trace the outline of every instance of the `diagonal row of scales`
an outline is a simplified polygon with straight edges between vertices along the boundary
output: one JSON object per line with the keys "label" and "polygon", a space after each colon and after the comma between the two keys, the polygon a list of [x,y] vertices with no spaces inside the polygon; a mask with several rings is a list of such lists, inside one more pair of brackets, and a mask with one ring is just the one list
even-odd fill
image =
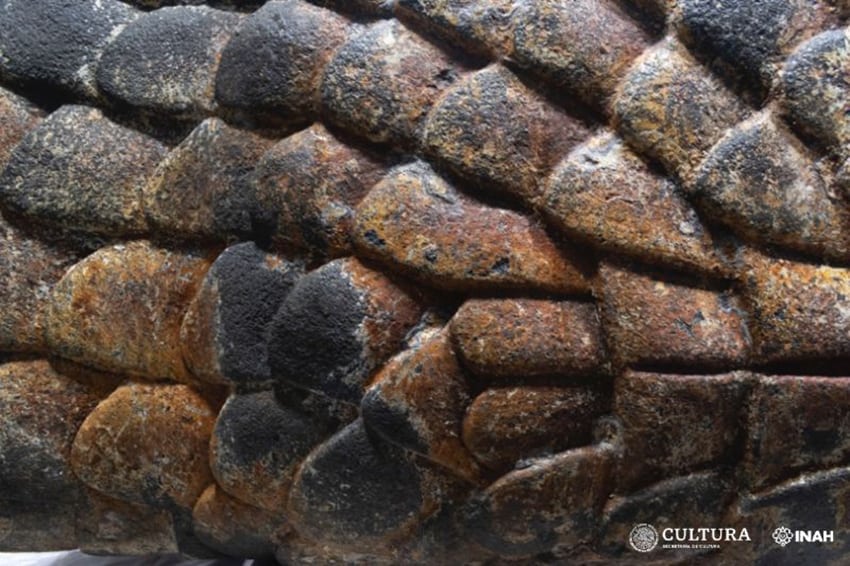
{"label": "diagonal row of scales", "polygon": [[[182,553],[187,555],[274,558],[284,564],[719,563],[846,563],[850,530],[844,515],[850,487],[850,6],[846,0],[415,0],[233,1],[0,0],[0,551],[78,548],[94,554]],[[805,546],[793,537],[801,528],[831,534]],[[696,538],[714,532],[734,533],[718,544]]]}

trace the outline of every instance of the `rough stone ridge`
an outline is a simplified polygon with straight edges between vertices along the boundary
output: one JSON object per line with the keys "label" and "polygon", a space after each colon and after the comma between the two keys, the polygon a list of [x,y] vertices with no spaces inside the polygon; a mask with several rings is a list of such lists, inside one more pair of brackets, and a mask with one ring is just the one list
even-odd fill
{"label": "rough stone ridge", "polygon": [[[286,564],[845,564],[850,557],[846,509],[850,471],[850,104],[848,0],[308,0],[0,0],[0,551],[81,548],[85,553],[249,557]],[[753,540],[710,547],[635,549],[629,533],[642,522],[656,527],[747,528]],[[770,535],[777,526],[834,531],[835,542],[781,546]]]}

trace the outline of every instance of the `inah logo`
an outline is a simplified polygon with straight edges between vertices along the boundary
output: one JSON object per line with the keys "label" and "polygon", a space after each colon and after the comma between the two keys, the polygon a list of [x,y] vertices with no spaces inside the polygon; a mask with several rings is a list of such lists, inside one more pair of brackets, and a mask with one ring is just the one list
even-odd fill
{"label": "inah logo", "polygon": [[788,528],[784,526],[780,526],[773,531],[772,537],[776,543],[783,547],[790,543],[792,541],[793,535],[792,531]]}
{"label": "inah logo", "polygon": [[629,542],[633,549],[639,552],[649,552],[655,548],[659,539],[658,533],[652,525],[648,524],[637,524],[631,531],[629,535]]}

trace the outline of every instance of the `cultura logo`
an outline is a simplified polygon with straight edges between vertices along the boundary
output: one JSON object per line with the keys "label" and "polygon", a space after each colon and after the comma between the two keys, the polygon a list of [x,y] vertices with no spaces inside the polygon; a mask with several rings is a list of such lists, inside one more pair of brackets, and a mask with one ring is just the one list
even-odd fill
{"label": "cultura logo", "polygon": [[772,537],[776,543],[783,547],[784,547],[791,542],[793,538],[793,534],[791,530],[784,526],[780,526],[773,531]]}
{"label": "cultura logo", "polygon": [[629,542],[632,548],[639,552],[648,552],[654,549],[658,543],[659,538],[657,530],[651,524],[637,524],[631,531],[629,535]]}

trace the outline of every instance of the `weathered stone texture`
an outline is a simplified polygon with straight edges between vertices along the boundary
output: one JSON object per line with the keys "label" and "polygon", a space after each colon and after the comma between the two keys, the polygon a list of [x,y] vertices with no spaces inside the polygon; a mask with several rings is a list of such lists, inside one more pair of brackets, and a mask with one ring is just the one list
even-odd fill
{"label": "weathered stone texture", "polygon": [[141,241],[101,249],[68,270],[62,280],[54,286],[46,328],[47,342],[53,352],[62,357],[101,369],[158,379],[191,380],[190,375],[183,362],[180,345],[180,329],[184,315],[210,263],[201,255],[172,252]]}
{"label": "weathered stone texture", "polygon": [[153,112],[163,112],[179,116],[204,116],[216,108],[214,96],[216,72],[224,48],[240,21],[239,15],[202,6],[179,6],[163,8],[144,14],[129,24],[105,50],[98,66],[97,82],[100,89],[116,101]]}
{"label": "weathered stone texture", "polygon": [[212,481],[208,460],[208,445],[216,414],[200,395],[185,385],[128,383],[118,389],[96,407],[82,424],[73,444],[71,458],[74,474],[90,487],[108,496],[132,503],[151,505],[168,509],[175,507],[191,510],[200,495]]}
{"label": "weathered stone texture", "polygon": [[400,348],[407,332],[418,322],[422,309],[421,305],[385,275],[369,269],[355,259],[344,259],[331,262],[305,276],[293,287],[275,315],[269,330],[269,360],[272,378],[348,402],[358,403],[372,374]]}
{"label": "weathered stone texture", "polygon": [[275,313],[303,272],[303,265],[264,252],[251,242],[230,246],[216,258],[188,307],[180,331],[183,360],[191,373],[204,381],[222,384],[253,385],[271,382],[272,377],[269,369],[266,336]]}
{"label": "weathered stone texture", "polygon": [[352,229],[355,207],[384,173],[384,169],[378,160],[369,154],[342,142],[323,126],[318,124],[282,140],[269,149],[257,163],[253,181],[258,206],[264,210],[267,217],[258,218],[259,223],[265,222],[275,244],[283,248],[307,252],[320,258],[346,256],[352,253]]}
{"label": "weathered stone texture", "polygon": [[165,147],[154,139],[110,121],[101,111],[90,107],[70,105],[61,108],[49,116],[27,135],[12,153],[6,168],[0,176],[0,201],[6,209],[31,221],[60,228],[111,236],[131,236],[143,233],[146,229],[141,200],[143,184],[166,153]]}
{"label": "weathered stone texture", "polygon": [[587,291],[587,283],[581,271],[534,220],[508,210],[486,206],[462,194],[425,164],[419,162],[393,170],[371,190],[356,209],[355,244],[362,253],[401,269],[428,285],[443,289],[463,291],[503,288],[536,288],[563,293]]}
{"label": "weathered stone texture", "polygon": [[255,164],[272,142],[257,135],[230,127],[220,119],[211,118],[204,121],[164,158],[151,177],[143,191],[143,207],[145,215],[152,228],[158,234],[193,239],[222,240],[235,237],[246,238],[255,234],[258,208],[249,180]]}
{"label": "weathered stone texture", "polygon": [[14,149],[28,131],[38,125],[44,113],[24,98],[0,87],[0,172],[4,169]]}
{"label": "weathered stone texture", "polygon": [[602,370],[605,356],[599,316],[593,303],[523,299],[473,299],[463,304],[451,321],[452,336],[465,365],[480,378],[489,379],[515,378],[521,376],[592,376]]}

